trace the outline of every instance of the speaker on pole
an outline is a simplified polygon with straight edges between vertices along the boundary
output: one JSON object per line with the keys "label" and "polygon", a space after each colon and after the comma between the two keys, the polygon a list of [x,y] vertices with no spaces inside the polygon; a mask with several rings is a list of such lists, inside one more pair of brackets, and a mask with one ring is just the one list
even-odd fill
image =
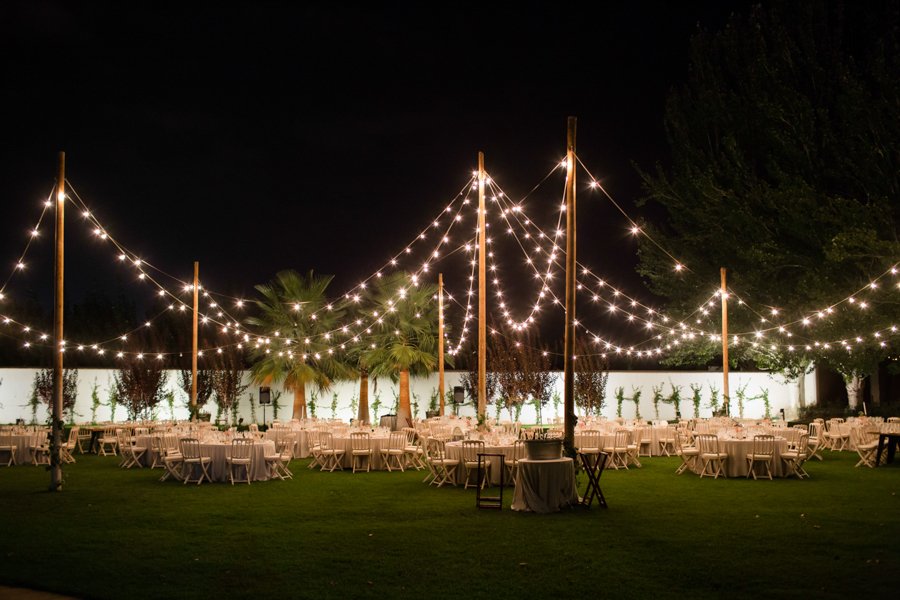
{"label": "speaker on pole", "polygon": [[456,404],[464,404],[465,401],[464,396],[464,388],[461,386],[454,386],[453,391],[454,392],[453,401]]}
{"label": "speaker on pole", "polygon": [[270,387],[259,387],[259,402],[261,405],[266,404],[270,404],[271,402]]}

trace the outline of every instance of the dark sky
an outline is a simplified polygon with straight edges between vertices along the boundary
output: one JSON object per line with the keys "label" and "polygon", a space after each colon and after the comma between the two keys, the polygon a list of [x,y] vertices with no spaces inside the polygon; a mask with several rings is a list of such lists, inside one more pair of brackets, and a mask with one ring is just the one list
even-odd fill
{"label": "dark sky", "polygon": [[[564,157],[567,116],[578,116],[578,155],[630,211],[641,187],[632,160],[646,168],[667,157],[663,119],[665,95],[687,78],[689,41],[698,26],[719,30],[733,10],[747,14],[747,2],[605,2],[486,8],[450,3],[367,9],[337,4],[230,2],[212,4],[9,2],[0,2],[3,125],[0,187],[4,216],[0,244],[4,278],[15,263],[54,180],[56,151],[67,152],[67,178],[113,235],[133,251],[172,274],[187,279],[197,259],[207,288],[244,294],[285,267],[335,274],[335,294],[372,273],[433,220],[469,179],[482,150],[488,171],[514,199],[525,195]],[[579,259],[633,295],[649,297],[633,271],[635,247],[619,214],[585,187],[587,178],[579,174]],[[90,286],[114,288],[118,283],[139,302],[153,292],[119,264],[111,248],[91,235],[76,212],[68,212],[68,290],[75,301]],[[9,294],[32,288],[45,295],[52,283],[52,228],[47,220],[22,272],[10,283]],[[563,183],[558,174],[525,201],[528,212],[549,229],[555,225]],[[530,300],[536,293],[526,271],[509,270],[507,288]],[[466,287],[448,266],[448,287],[458,293]],[[507,264],[521,264],[522,255],[511,254]]]}

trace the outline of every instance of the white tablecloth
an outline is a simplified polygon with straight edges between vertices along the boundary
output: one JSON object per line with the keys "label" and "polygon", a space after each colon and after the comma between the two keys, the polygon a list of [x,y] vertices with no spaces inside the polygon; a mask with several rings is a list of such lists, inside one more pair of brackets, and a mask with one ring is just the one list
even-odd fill
{"label": "white tablecloth", "polygon": [[[297,428],[290,431],[296,436],[296,439],[293,456],[296,458],[308,458],[310,454],[308,446],[308,438],[307,431],[302,429]],[[275,429],[270,429],[265,432],[264,436],[266,439],[274,442],[276,438]]]}
{"label": "white tablecloth", "polygon": [[[231,455],[231,443],[210,442],[200,444],[200,455],[212,457],[212,462],[207,465],[207,471],[212,481],[230,481],[229,468],[225,458]],[[251,481],[265,481],[269,479],[265,458],[266,454],[275,454],[275,443],[270,441],[261,441],[253,444],[251,455],[250,477]],[[140,460],[141,464],[145,466],[152,464],[155,453],[152,452],[150,444],[150,436],[137,436],[137,445],[148,448]],[[243,467],[236,467],[235,472],[235,478],[245,479]],[[199,477],[197,470],[201,467],[194,467],[195,471],[190,477],[194,478]]]}
{"label": "white tablecloth", "polygon": [[[652,426],[650,429],[650,446],[651,456],[658,456],[662,455],[659,444],[660,439],[665,433],[668,427],[662,426]],[[604,445],[611,446],[614,442],[614,434],[601,432],[601,449]],[[575,444],[577,448],[581,448],[582,438],[582,432],[590,429],[588,426],[583,429],[579,427],[575,433]],[[626,427],[630,432],[632,428]]]}
{"label": "white tablecloth", "polygon": [[[15,463],[19,465],[27,464],[31,464],[32,456],[30,446],[38,442],[38,434],[25,434],[23,435],[11,435],[11,441],[12,445],[16,446]],[[9,459],[9,452],[0,452],[0,460],[4,465]]]}
{"label": "white tablecloth", "polygon": [[511,508],[517,511],[531,511],[541,513],[555,512],[564,507],[577,505],[579,501],[575,480],[574,463],[570,457],[555,460],[537,461],[523,459],[518,462],[518,472],[513,501]]}
{"label": "white tablecloth", "polygon": [[[495,457],[486,457],[491,463],[490,485],[500,485],[502,469],[505,468],[503,462],[506,459],[512,459],[514,455],[514,445],[504,445],[492,446],[486,445],[484,449],[484,453],[491,454],[503,454],[505,458]],[[461,461],[455,473],[454,482],[460,484],[465,482],[467,474],[463,459],[462,446],[461,442],[448,442],[445,447],[447,452],[448,458]],[[508,485],[512,483],[507,477],[504,484]],[[470,481],[474,482],[477,477],[473,474]]]}
{"label": "white tablecloth", "polygon": [[[736,440],[719,438],[719,452],[726,452],[728,456],[723,465],[725,474],[729,477],[746,477],[749,471],[747,457],[753,450],[753,440]],[[770,466],[773,477],[784,477],[783,463],[780,458],[781,453],[787,450],[787,441],[782,438],[776,438],[774,453]],[[702,470],[702,462],[699,457],[693,463],[692,472],[699,474]],[[766,474],[765,467],[760,463],[756,463],[754,467],[757,477]]]}
{"label": "white tablecloth", "polygon": [[[389,445],[389,437],[370,437],[369,439],[373,453],[369,460],[371,460],[371,470],[380,470],[384,468],[384,464],[381,456],[380,449]],[[348,437],[333,437],[334,446],[338,449],[344,449],[345,453],[341,462],[344,469],[352,469],[352,440]],[[392,459],[392,464],[396,464]]]}

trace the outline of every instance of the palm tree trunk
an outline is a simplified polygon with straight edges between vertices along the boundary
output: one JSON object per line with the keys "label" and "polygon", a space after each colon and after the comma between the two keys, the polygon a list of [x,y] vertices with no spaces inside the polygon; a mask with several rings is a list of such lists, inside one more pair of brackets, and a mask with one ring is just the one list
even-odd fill
{"label": "palm tree trunk", "polygon": [[399,404],[397,418],[397,428],[408,427],[408,419],[411,419],[410,393],[409,388],[409,369],[400,370],[399,385]]}
{"label": "palm tree trunk", "polygon": [[365,370],[360,373],[360,390],[358,414],[359,425],[368,425],[370,422],[370,417],[368,399],[368,374]]}
{"label": "palm tree trunk", "polygon": [[293,390],[294,400],[292,419],[307,419],[307,405],[305,391],[305,384],[300,383]]}

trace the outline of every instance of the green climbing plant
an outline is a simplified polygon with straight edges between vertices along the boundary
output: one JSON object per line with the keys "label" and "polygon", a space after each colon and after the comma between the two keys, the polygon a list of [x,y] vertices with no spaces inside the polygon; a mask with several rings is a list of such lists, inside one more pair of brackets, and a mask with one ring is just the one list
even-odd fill
{"label": "green climbing plant", "polygon": [[659,421],[659,406],[660,402],[664,401],[663,392],[664,387],[664,383],[662,383],[658,386],[652,386],[653,400],[652,398],[655,414],[655,419]]}
{"label": "green climbing plant", "polygon": [[615,389],[615,396],[617,403],[617,417],[620,418],[622,417],[622,407],[625,400],[624,393],[624,387],[620,387]]}
{"label": "green climbing plant", "polygon": [[703,384],[695,384],[691,383],[690,387],[693,393],[692,397],[693,411],[693,418],[699,418],[700,414],[699,414],[701,403],[702,398],[702,394]]}

